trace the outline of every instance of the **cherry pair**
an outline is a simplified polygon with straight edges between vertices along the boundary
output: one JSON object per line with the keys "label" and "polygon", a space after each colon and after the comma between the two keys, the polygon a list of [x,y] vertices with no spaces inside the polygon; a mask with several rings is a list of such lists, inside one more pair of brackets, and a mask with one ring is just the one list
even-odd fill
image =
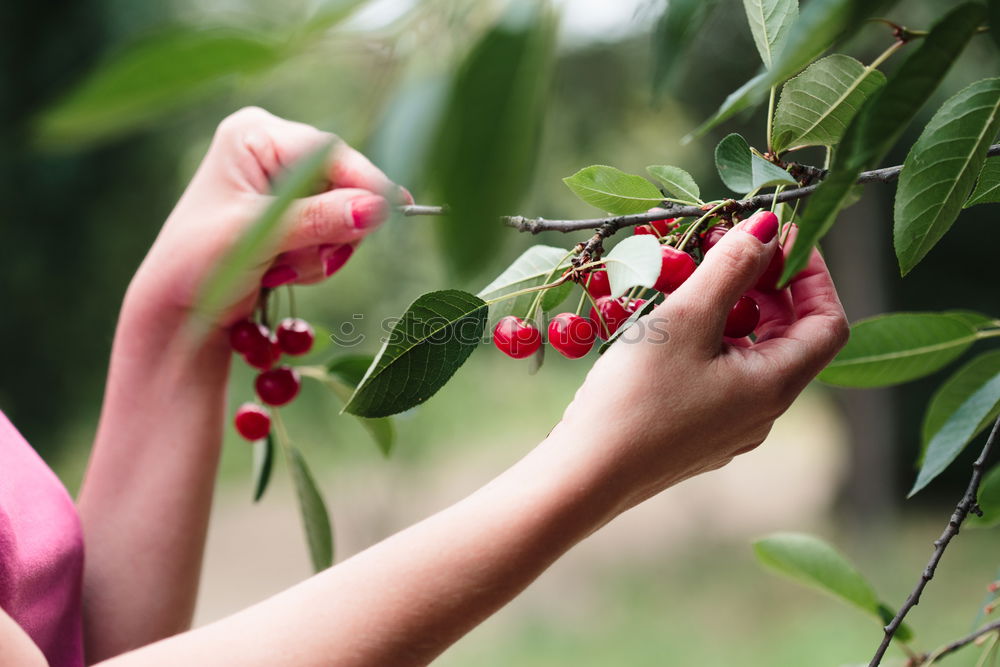
{"label": "cherry pair", "polygon": [[[569,312],[564,312],[553,318],[549,324],[548,331],[549,343],[564,356],[571,359],[577,359],[584,356],[591,350],[597,336],[597,328],[591,320]],[[495,346],[510,357],[520,359],[528,357],[538,351],[542,342],[542,333],[532,324],[514,316],[506,316],[499,321],[494,330],[493,338]]]}

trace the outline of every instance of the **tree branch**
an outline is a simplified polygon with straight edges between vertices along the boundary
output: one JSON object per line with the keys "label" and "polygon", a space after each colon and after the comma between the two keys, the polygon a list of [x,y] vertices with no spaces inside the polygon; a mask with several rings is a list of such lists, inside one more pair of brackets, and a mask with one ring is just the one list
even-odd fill
{"label": "tree branch", "polygon": [[[567,233],[585,230],[597,230],[605,238],[624,228],[671,217],[700,217],[708,209],[700,206],[669,204],[651,213],[580,219],[560,219],[533,218],[519,215],[503,217],[501,222],[519,231],[535,234],[545,231],[556,231]],[[771,206],[776,197],[779,203],[792,201],[806,197],[816,190],[818,184],[813,184],[783,191],[777,194],[764,194],[741,200],[728,200],[720,213],[739,213]],[[857,184],[894,182],[902,170],[902,164],[863,172],[858,177]],[[404,216],[442,215],[446,212],[443,207],[414,205],[402,207],[401,211]],[[820,180],[828,174],[826,170],[804,165],[792,165],[813,180]],[[1000,156],[1000,144],[995,144],[988,149],[987,157]]]}
{"label": "tree branch", "polygon": [[982,514],[977,504],[977,494],[983,475],[986,460],[1000,431],[1000,417],[995,422],[988,438],[979,456],[973,464],[973,473],[964,495],[958,504],[942,534],[934,543],[935,549],[916,586],[889,624],[885,626],[883,638],[868,667],[878,667],[895,633],[910,610],[919,603],[920,597],[925,587],[933,577],[937,566],[950,542],[959,532],[961,526],[969,513]]}
{"label": "tree branch", "polygon": [[920,665],[926,664],[927,661],[933,658],[935,661],[940,658],[955,652],[964,647],[972,643],[981,637],[995,631],[1000,631],[1000,619],[982,627],[962,638],[945,645],[931,653],[921,657]]}

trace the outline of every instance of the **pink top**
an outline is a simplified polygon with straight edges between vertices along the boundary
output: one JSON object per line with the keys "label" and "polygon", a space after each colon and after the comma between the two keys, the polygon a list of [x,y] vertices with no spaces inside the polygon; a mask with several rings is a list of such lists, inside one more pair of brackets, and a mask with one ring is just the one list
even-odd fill
{"label": "pink top", "polygon": [[52,667],[81,667],[84,663],[82,639],[81,592],[83,560],[82,532],[74,504],[63,485],[4,415],[0,411],[0,607],[17,622],[40,648]]}

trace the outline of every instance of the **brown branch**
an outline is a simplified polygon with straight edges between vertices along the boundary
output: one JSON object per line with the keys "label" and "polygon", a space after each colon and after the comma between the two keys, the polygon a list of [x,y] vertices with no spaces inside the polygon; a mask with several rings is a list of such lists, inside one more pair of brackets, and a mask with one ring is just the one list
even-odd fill
{"label": "brown branch", "polygon": [[940,537],[934,543],[934,551],[917,584],[895,616],[884,629],[884,636],[868,667],[877,667],[880,663],[903,619],[919,602],[923,590],[933,577],[937,566],[950,542],[959,532],[961,525],[970,513],[982,514],[977,503],[977,495],[984,471],[986,461],[1000,430],[1000,417],[995,422],[988,438],[979,456],[972,466],[973,472],[965,493],[955,509]]}
{"label": "brown branch", "polygon": [[952,642],[932,652],[921,657],[918,665],[922,665],[932,658],[936,660],[955,652],[964,647],[974,642],[981,637],[995,631],[1000,631],[1000,619],[982,627],[966,636]]}
{"label": "brown branch", "polygon": [[[707,210],[702,206],[667,204],[655,211],[629,215],[578,219],[559,219],[533,218],[519,215],[503,217],[501,222],[519,231],[534,234],[546,231],[556,231],[566,233],[587,230],[598,230],[605,238],[624,228],[672,217],[700,217]],[[777,194],[764,194],[741,200],[729,200],[720,212],[725,214],[740,213],[770,206],[775,199],[780,203],[792,201],[806,197],[815,191],[819,184],[784,190]],[[902,170],[902,164],[860,173],[857,184],[888,183],[895,181]],[[400,209],[404,216],[432,215],[442,215],[446,212],[443,207],[427,206],[405,206]],[[822,180],[828,171],[805,165],[794,165],[813,180]],[[987,157],[1000,156],[1000,144],[995,144],[988,149]]]}

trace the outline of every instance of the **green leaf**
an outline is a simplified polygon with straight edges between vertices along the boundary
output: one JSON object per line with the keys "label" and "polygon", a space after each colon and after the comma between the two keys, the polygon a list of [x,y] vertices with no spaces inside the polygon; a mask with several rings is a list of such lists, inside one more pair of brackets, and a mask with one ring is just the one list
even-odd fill
{"label": "green leaf", "polygon": [[857,177],[865,167],[878,162],[896,142],[923,104],[929,99],[982,21],[983,7],[975,3],[964,3],[951,11],[933,27],[927,36],[920,40],[918,47],[888,79],[886,85],[869,98],[851,122],[840,143],[830,174],[813,194],[798,222],[799,232],[787,257],[781,283],[785,284],[805,267],[814,247],[833,225],[839,212],[848,202]]}
{"label": "green leaf", "polygon": [[[549,246],[537,245],[528,249],[493,281],[479,292],[477,296],[486,301],[494,301],[513,292],[545,284],[547,276],[559,273],[562,268],[569,268],[569,253],[565,249]],[[490,305],[489,322],[494,325],[503,316],[514,314],[525,315],[536,295],[529,293],[515,298],[502,300]]]}
{"label": "green leaf", "polygon": [[798,0],[743,0],[744,5],[753,38],[758,51],[765,66],[770,69],[777,54],[781,52],[792,26],[798,18]]}
{"label": "green leaf", "polygon": [[268,434],[268,436],[253,443],[253,502],[258,502],[263,496],[269,484],[273,466],[274,443],[272,434]]}
{"label": "green leaf", "polygon": [[[810,535],[795,533],[777,533],[753,542],[754,554],[761,563],[777,572],[806,585],[827,593],[868,613],[881,622],[887,606],[880,602],[874,589],[864,576],[841,554],[826,542]],[[905,635],[896,638],[904,641]]]}
{"label": "green leaf", "polygon": [[724,184],[736,193],[744,194],[768,186],[783,184],[796,185],[795,181],[788,172],[752,153],[749,145],[743,137],[734,133],[724,138],[716,147],[715,156],[716,167]]}
{"label": "green leaf", "polygon": [[962,354],[977,338],[975,328],[960,318],[938,313],[895,313],[862,320],[853,325],[848,343],[818,378],[830,384],[853,387],[877,387],[898,384],[928,375],[940,369]]}
{"label": "green leaf", "polygon": [[424,402],[445,384],[476,348],[483,337],[487,320],[487,303],[477,296],[456,290],[443,290],[422,295],[413,302],[397,323],[344,409],[348,413],[364,417],[383,417],[404,411]]}
{"label": "green leaf", "polygon": [[659,95],[674,82],[677,68],[691,43],[718,5],[718,0],[672,0],[667,3],[652,32],[653,74],[653,95]]}
{"label": "green leaf", "polygon": [[37,130],[40,143],[49,146],[80,145],[109,140],[164,117],[216,88],[229,77],[252,74],[279,63],[283,54],[279,46],[264,35],[233,29],[202,29],[179,26],[153,35],[134,44],[92,72],[68,94],[39,117]]}
{"label": "green leaf", "polygon": [[991,378],[965,400],[932,437],[926,449],[923,459],[923,463],[913,487],[907,497],[912,497],[948,467],[974,437],[984,419],[1000,410],[1000,372]]}
{"label": "green leaf", "polygon": [[654,236],[648,235],[629,236],[617,244],[604,258],[611,290],[611,298],[618,298],[634,287],[640,286],[650,288],[657,282],[662,266],[662,255],[660,243]]}
{"label": "green leaf", "polygon": [[983,7],[979,3],[967,2],[957,6],[934,25],[927,36],[919,40],[916,50],[888,77],[886,85],[874,95],[855,118],[841,143],[834,166],[863,168],[873,166],[883,158],[907,128],[916,114],[932,96],[983,20]]}
{"label": "green leaf", "polygon": [[641,176],[625,173],[613,167],[601,165],[593,165],[580,170],[572,176],[563,179],[567,186],[583,201],[611,214],[622,215],[641,213],[662,203],[664,198],[657,187]]}
{"label": "green leaf", "polygon": [[694,204],[702,203],[699,187],[691,175],[682,169],[673,166],[659,165],[647,166],[647,172],[662,183],[666,191],[675,198]]}
{"label": "green leaf", "polygon": [[257,220],[246,228],[242,235],[216,265],[209,277],[201,287],[194,309],[204,322],[211,321],[214,315],[228,307],[230,300],[238,295],[238,290],[245,287],[246,275],[269,257],[279,237],[286,212],[298,198],[304,197],[312,192],[323,170],[333,143],[329,143],[302,158],[282,175],[273,191],[269,204]]}
{"label": "green leaf", "polygon": [[743,110],[756,106],[762,102],[768,91],[768,72],[764,71],[754,76],[735,91],[727,96],[717,111],[697,128],[682,139],[681,143],[686,144],[704,135],[710,130]]}
{"label": "green leaf", "polygon": [[[326,371],[331,381],[327,383],[331,390],[346,404],[369,368],[374,361],[374,356],[361,354],[339,356],[329,361],[326,366]],[[379,449],[383,456],[387,457],[391,454],[395,440],[395,428],[391,419],[387,418],[370,418],[358,417],[360,424],[367,430]]]}
{"label": "green leaf", "polygon": [[772,149],[777,152],[813,145],[832,146],[838,143],[852,120],[864,102],[885,83],[885,76],[878,70],[868,68],[850,56],[835,54],[819,60],[784,85],[776,110],[772,138]]}
{"label": "green leaf", "polygon": [[875,15],[894,4],[896,0],[811,0],[805,6],[798,19],[789,31],[785,45],[771,68],[771,75],[764,87],[778,84],[793,76],[839,40],[856,32],[867,18]]}
{"label": "green leaf", "polygon": [[967,310],[950,310],[943,313],[961,319],[978,330],[998,325],[997,319],[975,311]]}
{"label": "green leaf", "polygon": [[979,204],[994,203],[1000,203],[1000,158],[991,158],[986,160],[980,173],[974,190],[962,208],[968,208]]}
{"label": "green leaf", "polygon": [[294,483],[304,530],[306,535],[312,564],[316,573],[331,566],[333,562],[333,536],[330,519],[325,504],[305,460],[297,449],[289,444],[285,450]]}
{"label": "green leaf", "polygon": [[770,70],[759,74],[728,96],[717,112],[681,142],[686,143],[705,134],[709,130],[738,112],[761,103],[771,87],[778,85],[797,73],[815,59],[841,37],[854,31],[864,20],[892,4],[896,0],[810,0],[789,32],[785,44]]}
{"label": "green leaf", "polygon": [[440,242],[450,267],[461,279],[474,276],[497,255],[498,249],[510,235],[497,218],[514,212],[530,186],[539,149],[549,87],[555,27],[554,15],[541,3],[523,0],[511,3],[503,17],[475,45],[456,72],[443,118],[436,135],[431,171],[439,198],[448,204],[449,212],[436,223]]}
{"label": "green leaf", "polygon": [[543,311],[550,311],[554,310],[561,305],[572,292],[574,283],[567,281],[559,285],[544,292],[541,302],[541,307]]}
{"label": "green leaf", "polygon": [[[924,416],[923,423],[920,462],[924,460],[928,446],[933,438],[964,403],[976,392],[1000,372],[1000,351],[990,351],[976,357],[964,365],[939,387],[932,397]],[[1000,412],[999,408],[984,416],[971,437],[975,437],[989,426]]]}
{"label": "green leaf", "polygon": [[304,32],[311,35],[325,32],[347,19],[368,0],[337,0],[324,2],[315,14],[307,23]]}
{"label": "green leaf", "polygon": [[970,515],[967,520],[967,524],[972,527],[994,527],[1000,524],[1000,465],[995,465],[986,474],[981,482],[977,498],[977,502],[983,513],[983,516]]}
{"label": "green leaf", "polygon": [[896,192],[894,238],[901,272],[904,276],[915,267],[951,227],[962,208],[986,160],[987,150],[1000,129],[1000,78],[990,78],[973,83],[948,99],[934,115],[907,155]]}

